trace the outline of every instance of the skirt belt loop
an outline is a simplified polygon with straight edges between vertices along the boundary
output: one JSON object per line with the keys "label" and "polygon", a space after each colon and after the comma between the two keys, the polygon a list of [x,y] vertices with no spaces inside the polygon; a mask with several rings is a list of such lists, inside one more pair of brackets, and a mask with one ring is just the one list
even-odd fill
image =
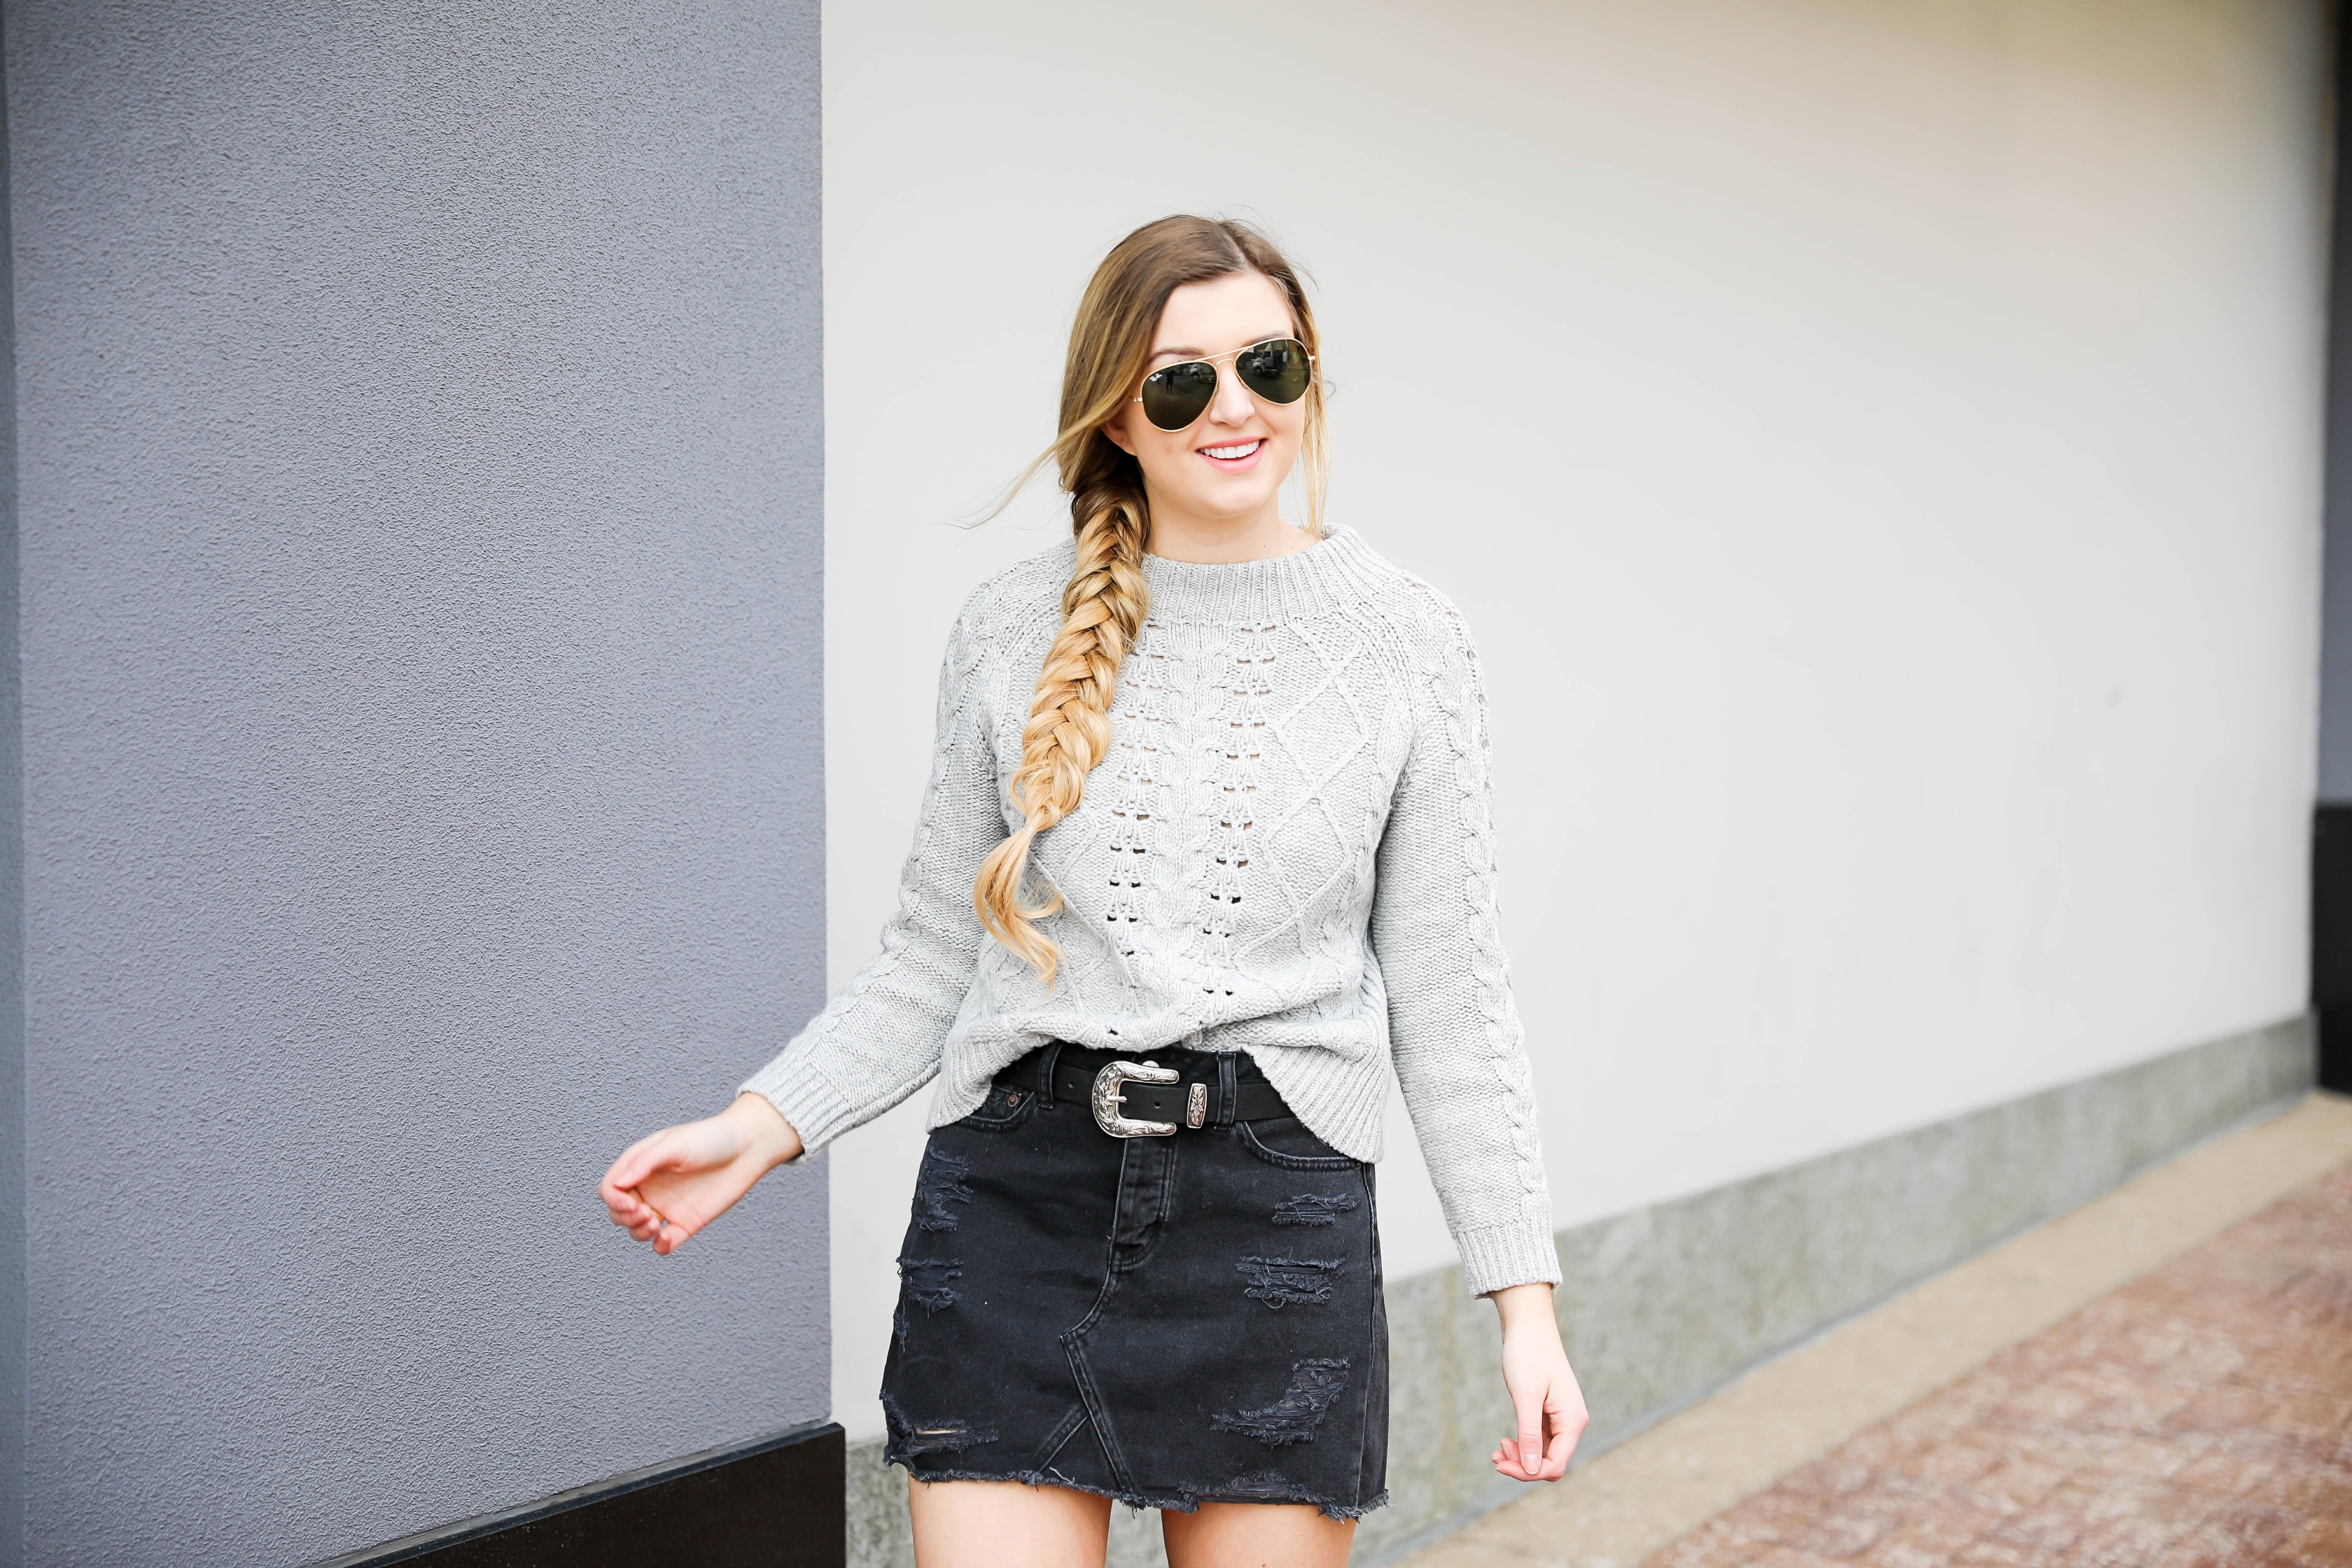
{"label": "skirt belt loop", "polygon": [[1045,1106],[1050,1108],[1056,1103],[1054,1085],[1055,1070],[1066,1042],[1057,1038],[1048,1042],[1040,1054],[1038,1093]]}
{"label": "skirt belt loop", "polygon": [[1218,1070],[1218,1106],[1214,1122],[1221,1126],[1232,1125],[1234,1121],[1237,1100],[1237,1069],[1235,1054],[1230,1051],[1217,1052]]}

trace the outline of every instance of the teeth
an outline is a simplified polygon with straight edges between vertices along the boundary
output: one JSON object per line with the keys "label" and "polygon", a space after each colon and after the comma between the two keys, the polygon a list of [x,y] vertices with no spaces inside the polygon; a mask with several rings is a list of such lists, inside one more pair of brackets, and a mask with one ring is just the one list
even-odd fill
{"label": "teeth", "polygon": [[1255,451],[1261,444],[1262,440],[1254,440],[1238,445],[1221,447],[1205,448],[1206,455],[1216,458],[1232,459],[1248,456]]}

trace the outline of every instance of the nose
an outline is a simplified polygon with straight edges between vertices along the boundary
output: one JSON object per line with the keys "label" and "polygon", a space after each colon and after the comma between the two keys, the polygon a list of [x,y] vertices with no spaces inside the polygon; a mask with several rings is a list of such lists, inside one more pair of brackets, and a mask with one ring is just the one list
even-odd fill
{"label": "nose", "polygon": [[1221,425],[1236,426],[1246,423],[1255,413],[1255,400],[1229,362],[1219,366],[1216,386],[1209,415],[1211,422]]}

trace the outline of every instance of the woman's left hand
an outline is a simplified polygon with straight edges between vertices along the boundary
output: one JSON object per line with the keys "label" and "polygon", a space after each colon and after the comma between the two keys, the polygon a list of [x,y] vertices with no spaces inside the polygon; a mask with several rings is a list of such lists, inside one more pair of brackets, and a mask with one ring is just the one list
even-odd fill
{"label": "woman's left hand", "polygon": [[1491,1458],[1498,1473],[1516,1481],[1557,1480],[1566,1473],[1570,1458],[1589,1419],[1583,1397],[1559,1338],[1549,1284],[1525,1284],[1492,1292],[1503,1331],[1502,1370],[1517,1417],[1517,1436],[1505,1436]]}

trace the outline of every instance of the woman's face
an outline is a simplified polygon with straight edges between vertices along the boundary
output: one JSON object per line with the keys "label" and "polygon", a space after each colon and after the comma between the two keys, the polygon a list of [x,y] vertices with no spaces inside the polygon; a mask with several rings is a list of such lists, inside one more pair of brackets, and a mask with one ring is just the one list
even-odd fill
{"label": "woman's face", "polygon": [[1164,431],[1150,424],[1139,403],[1130,400],[1105,431],[1115,443],[1137,458],[1145,478],[1155,521],[1175,516],[1229,526],[1277,516],[1277,490],[1297,459],[1305,426],[1308,399],[1283,405],[1254,396],[1232,371],[1233,352],[1272,339],[1296,336],[1297,327],[1281,288],[1254,270],[1179,288],[1170,298],[1158,323],[1146,372],[1199,358],[1215,360],[1218,375],[1213,402],[1199,420],[1184,430]]}

